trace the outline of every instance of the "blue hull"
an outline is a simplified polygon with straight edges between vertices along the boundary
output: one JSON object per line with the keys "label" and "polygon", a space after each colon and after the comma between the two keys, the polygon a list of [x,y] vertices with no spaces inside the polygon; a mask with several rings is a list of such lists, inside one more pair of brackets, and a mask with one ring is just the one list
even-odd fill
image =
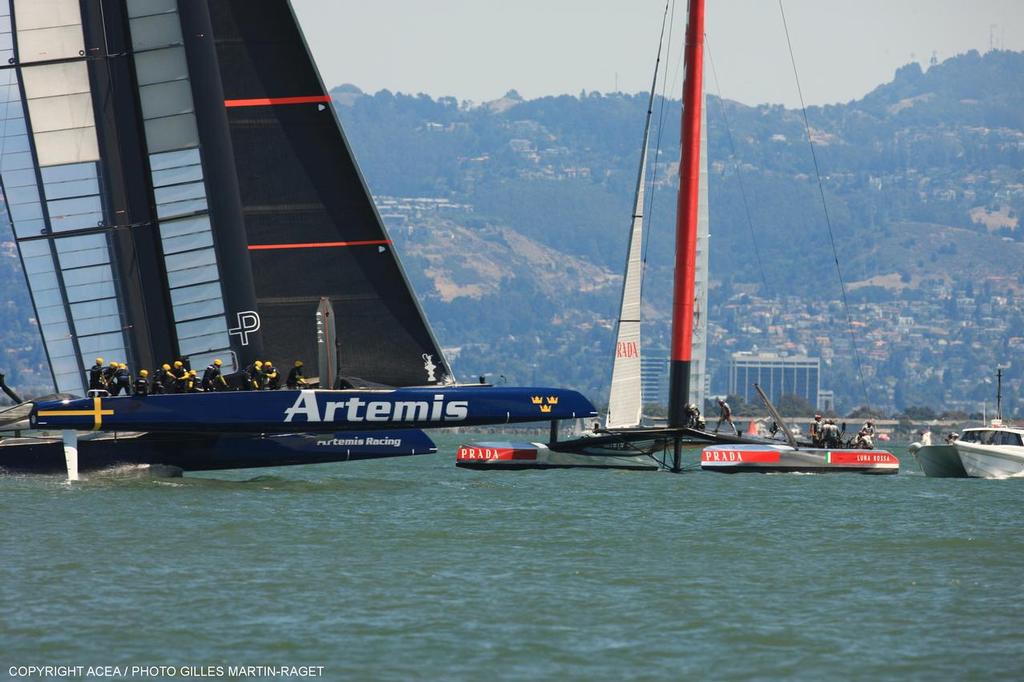
{"label": "blue hull", "polygon": [[[164,465],[192,471],[269,467],[359,460],[435,453],[437,448],[426,434],[418,430],[272,435],[248,434],[185,434],[147,433],[116,438],[111,435],[79,439],[79,470],[85,472],[128,465]],[[14,438],[0,441],[0,472],[9,473],[61,474],[66,471],[63,443],[59,438]]]}
{"label": "blue hull", "polygon": [[594,417],[596,408],[578,392],[560,389],[460,386],[456,387],[422,387],[387,390],[291,390],[104,397],[36,403],[29,418],[33,428],[114,431],[205,433],[327,433],[354,431],[439,428]]}

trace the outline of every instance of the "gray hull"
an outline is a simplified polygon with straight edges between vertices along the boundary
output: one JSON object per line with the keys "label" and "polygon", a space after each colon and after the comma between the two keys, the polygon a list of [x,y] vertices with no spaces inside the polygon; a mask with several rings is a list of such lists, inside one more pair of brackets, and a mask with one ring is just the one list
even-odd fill
{"label": "gray hull", "polygon": [[915,459],[927,477],[967,478],[968,475],[964,468],[957,450],[953,445],[942,445],[920,446],[915,448],[913,443],[910,449]]}

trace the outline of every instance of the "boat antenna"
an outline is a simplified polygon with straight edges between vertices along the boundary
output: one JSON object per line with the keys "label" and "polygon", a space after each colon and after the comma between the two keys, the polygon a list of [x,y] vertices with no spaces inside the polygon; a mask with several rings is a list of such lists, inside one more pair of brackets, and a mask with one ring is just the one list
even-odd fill
{"label": "boat antenna", "polygon": [[853,327],[853,320],[847,296],[846,288],[842,274],[832,227],[819,166],[811,134],[807,112],[801,87],[782,0],[778,0],[779,7],[799,98],[804,122],[806,139],[809,145],[814,167],[828,234],[841,291],[842,299],[847,319],[851,345],[861,387],[866,403],[870,404],[861,358],[857,345]]}
{"label": "boat antenna", "polygon": [[1001,401],[1001,384],[1003,367],[997,367],[997,419],[1002,420]]}

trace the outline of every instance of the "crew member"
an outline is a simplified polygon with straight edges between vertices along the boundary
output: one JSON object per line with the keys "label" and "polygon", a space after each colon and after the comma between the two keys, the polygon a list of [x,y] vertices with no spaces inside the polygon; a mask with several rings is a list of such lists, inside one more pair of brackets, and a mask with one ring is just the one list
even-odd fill
{"label": "crew member", "polygon": [[820,414],[815,414],[814,419],[809,428],[811,440],[814,447],[821,448],[824,443],[824,435],[822,417]]}
{"label": "crew member", "polygon": [[173,368],[172,373],[174,377],[175,389],[175,393],[181,393],[186,392],[186,378],[189,370],[186,368],[181,360],[176,360],[173,364]]}
{"label": "crew member", "polygon": [[219,391],[228,390],[228,384],[221,372],[222,362],[218,357],[205,369],[201,382],[201,386],[204,391]]}
{"label": "crew member", "polygon": [[174,372],[170,364],[164,363],[159,374],[160,384],[160,390],[156,391],[156,381],[154,381],[154,393],[178,393],[177,384],[178,377]]}
{"label": "crew member", "polygon": [[688,404],[686,409],[687,421],[687,427],[695,429],[703,429],[702,422],[700,415],[700,410],[695,403]]}
{"label": "crew member", "polygon": [[875,433],[873,420],[868,419],[857,434],[855,445],[860,448],[869,449],[873,449],[873,437]]}
{"label": "crew member", "polygon": [[719,398],[717,401],[720,409],[720,416],[717,424],[714,430],[717,434],[723,422],[727,422],[733,429],[735,434],[738,436],[739,432],[732,420],[731,409],[728,404],[723,399]]}
{"label": "crew member", "polygon": [[129,395],[131,390],[131,380],[126,363],[116,363],[112,388],[112,395],[118,395],[123,391],[125,395]]}
{"label": "crew member", "polygon": [[256,360],[248,366],[245,371],[248,376],[251,390],[261,390],[264,386],[265,380],[263,374],[263,361]]}
{"label": "crew member", "polygon": [[134,396],[146,396],[149,392],[149,385],[148,381],[149,373],[147,369],[141,369],[134,383]]}
{"label": "crew member", "polygon": [[266,381],[266,388],[269,390],[278,390],[280,387],[280,378],[278,370],[273,365],[272,361],[266,361],[263,368]]}
{"label": "crew member", "polygon": [[296,360],[286,379],[286,387],[290,389],[297,389],[306,386],[306,381],[303,375],[303,362],[300,360]]}
{"label": "crew member", "polygon": [[103,382],[104,370],[104,359],[99,357],[95,358],[95,364],[90,368],[89,375],[89,390],[105,390],[106,387]]}
{"label": "crew member", "polygon": [[111,361],[103,370],[101,380],[103,384],[103,388],[109,391],[111,390],[114,384],[114,377],[118,363],[115,361]]}
{"label": "crew member", "polygon": [[199,381],[195,370],[187,370],[182,380],[183,382],[183,392],[190,393],[200,392]]}

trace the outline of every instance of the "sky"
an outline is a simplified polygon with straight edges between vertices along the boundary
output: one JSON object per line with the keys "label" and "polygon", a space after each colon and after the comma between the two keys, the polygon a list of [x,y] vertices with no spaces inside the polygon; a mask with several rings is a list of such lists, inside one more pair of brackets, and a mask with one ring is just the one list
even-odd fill
{"label": "sky", "polygon": [[[381,89],[483,102],[495,99],[514,88],[525,98],[594,91],[648,91],[666,0],[341,0],[291,0],[328,89],[349,82],[371,93]],[[806,104],[811,105],[844,102],[861,97],[880,84],[890,81],[897,67],[916,60],[926,68],[933,55],[940,61],[971,49],[1024,50],[1024,0],[782,0]],[[704,90],[748,104],[779,103],[792,107],[799,103],[778,0],[707,0],[706,41],[718,78],[717,84],[708,70]],[[682,89],[677,67],[687,0],[675,0],[675,23],[668,86]]]}

